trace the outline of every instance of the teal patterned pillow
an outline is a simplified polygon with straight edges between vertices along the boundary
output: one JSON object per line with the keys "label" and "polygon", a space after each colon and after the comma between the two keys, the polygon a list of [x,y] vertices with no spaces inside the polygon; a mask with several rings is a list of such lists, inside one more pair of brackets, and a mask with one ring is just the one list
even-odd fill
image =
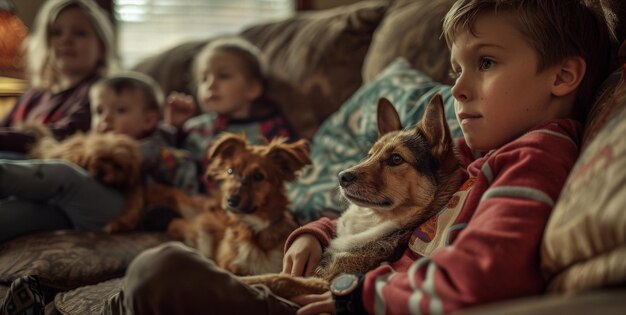
{"label": "teal patterned pillow", "polygon": [[430,98],[437,92],[442,94],[451,131],[453,137],[461,136],[461,132],[455,117],[451,87],[436,82],[409,65],[405,59],[399,58],[391,63],[376,79],[363,86],[320,126],[313,139],[311,149],[312,166],[304,169],[299,179],[287,187],[292,209],[299,221],[303,224],[323,216],[337,216],[346,206],[339,196],[337,173],[356,164],[366,156],[369,149],[377,138],[376,106],[380,97],[387,97],[397,109],[404,127],[412,127],[418,123]]}

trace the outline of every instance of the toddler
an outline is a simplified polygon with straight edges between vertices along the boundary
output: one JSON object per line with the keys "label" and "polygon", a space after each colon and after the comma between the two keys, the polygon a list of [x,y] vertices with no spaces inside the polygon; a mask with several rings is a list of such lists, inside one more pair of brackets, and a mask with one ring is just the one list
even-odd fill
{"label": "toddler", "polygon": [[196,85],[196,96],[203,113],[193,118],[196,106],[191,96],[175,93],[169,96],[164,121],[178,130],[179,145],[190,152],[202,166],[201,171],[206,167],[206,151],[217,135],[223,132],[244,133],[251,144],[259,144],[276,137],[284,137],[295,141],[295,134],[274,105],[264,98],[265,84],[264,68],[260,50],[244,39],[236,37],[219,39],[207,44],[196,57],[193,68],[194,81]]}

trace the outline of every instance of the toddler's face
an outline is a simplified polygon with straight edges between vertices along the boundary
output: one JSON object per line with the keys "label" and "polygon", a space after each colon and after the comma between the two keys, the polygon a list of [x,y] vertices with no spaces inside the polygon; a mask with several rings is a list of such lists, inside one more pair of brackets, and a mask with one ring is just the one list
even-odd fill
{"label": "toddler's face", "polygon": [[260,82],[249,78],[242,61],[234,54],[218,50],[209,56],[205,66],[201,81],[198,85],[198,90],[197,94],[200,105],[205,112],[214,112],[228,115],[234,118],[249,118],[251,102],[260,96],[261,89]]}
{"label": "toddler's face", "polygon": [[513,140],[544,121],[555,118],[558,106],[553,103],[552,88],[558,67],[552,67],[538,72],[538,55],[512,23],[514,17],[507,13],[494,14],[486,13],[478,16],[475,25],[476,37],[468,31],[459,31],[451,48],[451,60],[452,68],[457,78],[452,90],[455,101],[455,112],[466,140],[471,149],[488,150],[497,148]]}
{"label": "toddler's face", "polygon": [[110,88],[106,87],[101,87],[91,94],[91,103],[92,123],[91,130],[101,133],[110,132],[127,135],[135,139],[141,139],[150,131],[155,127],[158,120],[158,114],[146,110],[144,104],[145,103],[143,95],[139,90],[125,90],[118,94]]}
{"label": "toddler's face", "polygon": [[51,50],[51,64],[61,75],[68,76],[79,77],[86,76],[96,71],[99,62],[103,59],[104,53],[104,49],[94,27],[86,14],[82,9],[75,7],[70,7],[60,12],[50,28],[49,43]]}

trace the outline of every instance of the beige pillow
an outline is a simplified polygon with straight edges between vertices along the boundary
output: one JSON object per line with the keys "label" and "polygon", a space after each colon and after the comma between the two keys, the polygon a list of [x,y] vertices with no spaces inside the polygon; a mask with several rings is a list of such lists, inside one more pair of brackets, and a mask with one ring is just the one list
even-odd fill
{"label": "beige pillow", "polygon": [[586,290],[626,282],[626,210],[626,100],[626,86],[622,76],[615,89],[609,89],[595,109],[587,126],[584,138],[589,140],[567,181],[546,228],[542,249],[542,268],[550,281],[549,290],[555,292],[566,292]]}
{"label": "beige pillow", "polygon": [[450,70],[449,53],[445,40],[441,35],[443,18],[454,2],[454,0],[396,0],[388,10],[383,21],[375,33],[363,67],[363,78],[365,82],[369,82],[377,75],[393,60],[399,56],[403,56],[413,66],[436,81],[445,84],[453,83],[449,75]]}

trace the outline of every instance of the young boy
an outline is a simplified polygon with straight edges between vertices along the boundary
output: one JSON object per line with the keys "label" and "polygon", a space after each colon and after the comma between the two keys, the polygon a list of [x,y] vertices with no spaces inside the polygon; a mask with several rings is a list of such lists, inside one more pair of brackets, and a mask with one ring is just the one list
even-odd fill
{"label": "young boy", "polygon": [[[451,61],[456,77],[453,93],[456,113],[464,135],[459,144],[469,178],[456,195],[460,199],[454,208],[447,208],[428,222],[440,236],[422,240],[417,233],[400,259],[378,267],[362,275],[339,275],[330,287],[336,293],[296,297],[293,301],[301,306],[296,314],[433,314],[446,313],[484,303],[542,293],[545,285],[539,269],[539,247],[544,227],[566,178],[577,157],[581,124],[598,84],[608,73],[609,49],[608,29],[602,17],[576,0],[499,1],[495,0],[462,0],[456,2],[444,20],[444,32],[451,51]],[[195,253],[170,244],[144,253],[128,267],[126,290],[117,298],[138,315],[160,310],[168,314],[202,313],[201,303],[218,314],[230,304],[233,313],[257,310],[256,314],[291,314],[297,312],[293,306],[257,287],[245,287],[214,268]],[[310,276],[335,230],[335,221],[324,218],[296,230],[288,240],[283,272],[297,276]],[[206,285],[206,281],[222,283],[221,292]],[[198,286],[174,292],[196,278]],[[185,304],[170,305],[184,294]],[[158,278],[176,272],[176,277]],[[484,153],[477,158],[476,152]]]}
{"label": "young boy", "polygon": [[152,79],[140,73],[128,72],[123,72],[103,79],[90,90],[92,121],[92,130],[99,133],[110,132],[125,134],[139,141],[142,157],[142,168],[148,184],[155,183],[176,187],[191,193],[197,192],[198,184],[196,175],[197,170],[191,154],[184,150],[174,149],[174,136],[163,126],[159,125],[162,116],[163,106],[163,98],[161,90]]}
{"label": "young boy", "polygon": [[[122,193],[103,185],[89,176],[87,172],[68,162],[56,160],[34,160],[18,161],[0,160],[0,242],[25,234],[39,231],[61,229],[99,229],[116,217],[123,207],[125,199]],[[195,164],[189,153],[171,148],[159,135],[157,125],[159,121],[163,95],[152,79],[140,74],[132,73],[122,73],[101,80],[93,85],[90,92],[92,119],[91,131],[99,133],[111,132],[126,135],[138,141],[142,157],[142,174],[146,184],[157,183],[176,187],[191,192],[195,192],[197,185]]]}

